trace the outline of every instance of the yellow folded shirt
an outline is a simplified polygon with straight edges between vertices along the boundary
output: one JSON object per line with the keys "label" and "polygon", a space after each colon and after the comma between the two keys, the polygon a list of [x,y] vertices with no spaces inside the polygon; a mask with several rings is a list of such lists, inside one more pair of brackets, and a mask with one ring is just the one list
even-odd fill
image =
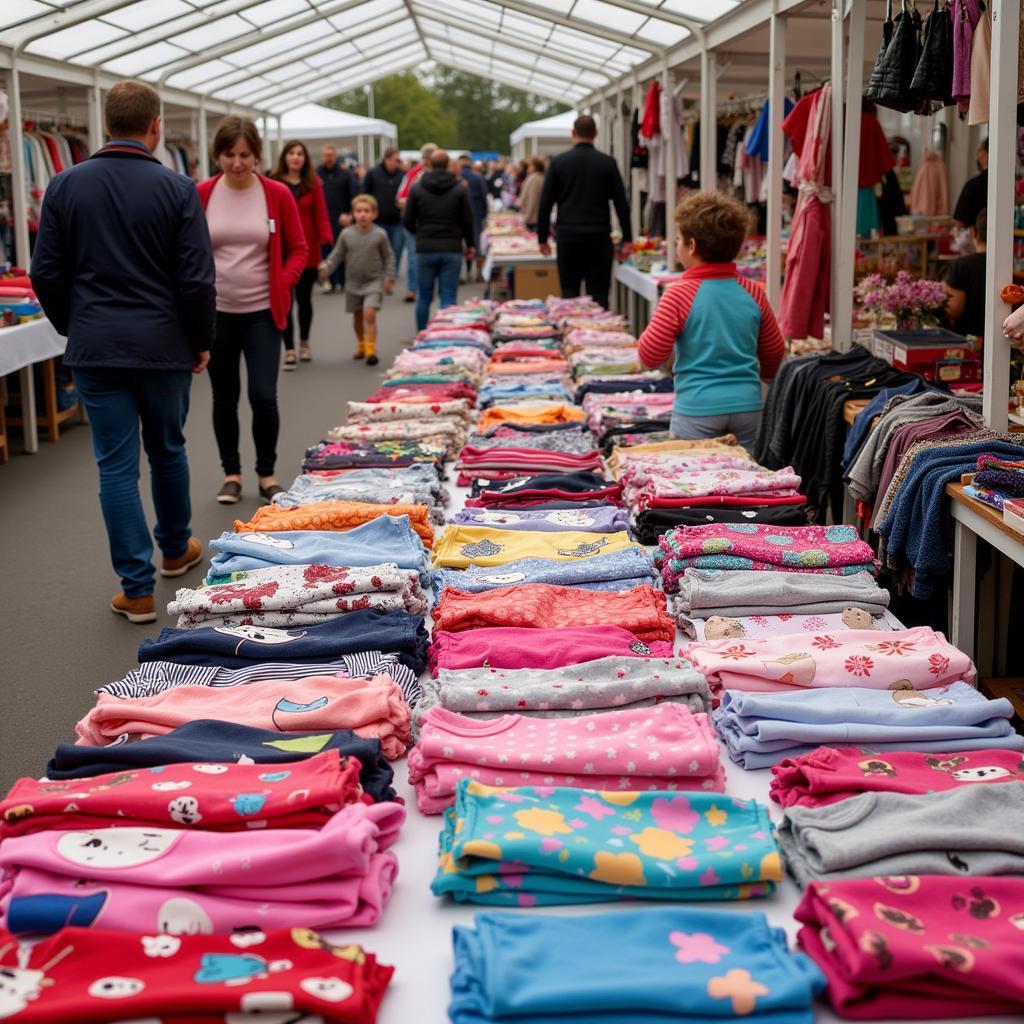
{"label": "yellow folded shirt", "polygon": [[484,567],[500,566],[523,558],[540,558],[564,561],[577,561],[584,558],[607,554],[633,548],[642,550],[641,546],[631,541],[627,532],[596,533],[573,531],[561,531],[555,532],[498,530],[485,527],[448,525],[445,530],[441,541],[435,545],[431,556],[435,567],[464,569],[471,564]]}

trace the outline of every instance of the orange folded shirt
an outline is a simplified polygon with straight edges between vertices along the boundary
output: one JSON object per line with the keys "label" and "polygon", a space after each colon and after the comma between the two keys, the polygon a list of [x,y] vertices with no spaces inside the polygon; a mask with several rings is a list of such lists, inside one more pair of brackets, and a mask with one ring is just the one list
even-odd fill
{"label": "orange folded shirt", "polygon": [[433,533],[428,506],[404,504],[384,505],[337,500],[327,500],[303,505],[290,509],[269,505],[260,507],[249,521],[235,520],[234,527],[236,532],[274,532],[300,530],[345,531],[367,523],[382,515],[397,516],[408,516],[412,527],[421,539],[425,547],[432,548]]}
{"label": "orange folded shirt", "polygon": [[443,590],[432,612],[435,631],[460,632],[478,628],[499,627],[549,628],[613,624],[628,630],[647,643],[656,641],[675,642],[675,619],[668,614],[666,595],[647,585],[640,585],[623,592],[602,592],[549,584],[520,584],[481,593],[470,593],[449,587]]}
{"label": "orange folded shirt", "polygon": [[548,405],[495,406],[485,410],[480,416],[477,429],[482,432],[493,426],[504,423],[515,424],[552,424],[583,421],[584,417],[582,410],[576,406],[564,403],[555,403]]}

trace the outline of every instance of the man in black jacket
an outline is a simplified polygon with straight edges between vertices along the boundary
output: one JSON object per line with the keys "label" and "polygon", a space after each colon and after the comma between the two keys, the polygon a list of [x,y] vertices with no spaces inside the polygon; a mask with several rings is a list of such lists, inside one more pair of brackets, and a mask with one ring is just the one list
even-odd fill
{"label": "man in black jacket", "polygon": [[[387,234],[395,259],[395,269],[397,273],[405,245],[405,234],[402,224],[402,214],[397,202],[397,194],[404,176],[400,166],[400,156],[398,148],[390,147],[385,150],[381,162],[367,172],[362,186],[363,192],[375,198],[379,208],[379,213],[375,221]],[[410,272],[409,291],[414,291],[413,283]]]}
{"label": "man in black jacket", "polygon": [[537,233],[541,254],[549,256],[552,248],[548,245],[552,208],[557,206],[557,262],[563,297],[579,297],[584,281],[588,294],[604,307],[608,306],[613,259],[609,202],[614,203],[622,234],[619,257],[624,259],[631,250],[630,214],[620,173],[614,158],[596,150],[594,146],[597,130],[594,119],[588,115],[582,115],[575,120],[572,136],[574,147],[551,160],[541,195]]}
{"label": "man in black jacket", "polygon": [[[359,190],[358,182],[354,173],[337,160],[337,148],[329,143],[322,148],[322,163],[315,169],[323,185],[326,204],[335,242],[342,229],[352,224],[351,209],[352,200]],[[324,285],[324,292],[331,292],[335,286],[340,289],[344,287],[344,262]],[[331,246],[323,246],[321,255],[325,256],[330,252]]]}
{"label": "man in black jacket", "polygon": [[463,180],[449,170],[449,154],[443,150],[436,150],[430,158],[430,169],[422,173],[410,192],[403,219],[404,227],[415,236],[418,283],[416,298],[416,317],[418,330],[423,330],[427,324],[436,281],[438,285],[441,307],[455,304],[464,246],[466,260],[472,260],[475,255],[474,221],[467,188]]}
{"label": "man in black jacket", "polygon": [[155,621],[153,546],[139,494],[139,432],[149,460],[156,517],[155,538],[163,554],[162,576],[180,576],[202,559],[202,547],[191,535],[189,477],[184,432],[192,376],[206,368],[215,328],[215,272],[207,221],[192,181],[164,167],[151,153],[161,137],[160,101],[156,92],[142,82],[117,83],[106,96],[105,115],[111,141],[88,160],[52,178],[45,194],[31,270],[32,286],[57,331],[69,337],[64,363],[73,368],[76,385],[90,418],[94,453],[100,469],[100,498],[114,567],[125,589],[112,600],[111,609],[133,622]]}

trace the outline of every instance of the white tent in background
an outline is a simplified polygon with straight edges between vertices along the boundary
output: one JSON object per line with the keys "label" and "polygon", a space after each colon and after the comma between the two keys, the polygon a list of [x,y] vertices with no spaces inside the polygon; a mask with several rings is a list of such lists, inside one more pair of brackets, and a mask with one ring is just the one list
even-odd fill
{"label": "white tent in background", "polygon": [[386,146],[396,144],[398,128],[392,123],[381,119],[365,117],[337,110],[323,105],[310,103],[292,109],[281,115],[282,142],[296,138],[307,145],[314,160],[319,162],[320,146],[333,143],[341,154],[353,153],[360,163],[368,163],[377,158]]}
{"label": "white tent in background", "polygon": [[556,115],[523,124],[510,135],[510,153],[516,159],[522,159],[535,154],[545,155],[557,153],[570,146],[572,126],[578,114],[574,109]]}

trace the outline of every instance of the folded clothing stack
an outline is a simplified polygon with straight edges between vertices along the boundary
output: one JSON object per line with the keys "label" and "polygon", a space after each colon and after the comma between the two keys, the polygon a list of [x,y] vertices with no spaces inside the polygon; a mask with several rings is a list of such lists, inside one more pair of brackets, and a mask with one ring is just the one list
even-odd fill
{"label": "folded clothing stack", "polygon": [[806,955],[789,952],[784,931],[770,926],[764,914],[661,908],[569,917],[491,912],[476,914],[473,927],[457,926],[453,929],[455,960],[449,1016],[453,1024],[512,1024],[517,1021],[604,1024],[704,1024],[733,1018],[775,1024],[814,1024],[813,997],[823,989],[826,980]]}
{"label": "folded clothing stack", "polygon": [[461,324],[454,322],[435,321],[432,325],[418,333],[412,343],[412,349],[432,349],[456,346],[476,348],[488,354],[492,351],[493,347],[489,330],[478,321]]}
{"label": "folded clothing stack", "polygon": [[[27,1024],[91,1024],[98,1020],[138,1020],[239,1021],[259,1019],[265,1007],[288,1007],[288,1019],[344,1021],[353,1024],[374,1024],[393,971],[357,945],[337,947],[309,929],[249,930],[245,937],[191,933],[191,928],[174,935],[66,927],[30,949],[17,943],[10,933],[0,931],[0,972],[4,974],[11,1012]],[[245,948],[258,945],[258,952]]]}
{"label": "folded clothing stack", "polygon": [[476,348],[451,345],[446,347],[417,350],[405,349],[396,357],[392,366],[385,375],[387,379],[404,383],[445,383],[459,380],[477,386],[482,379],[488,362],[488,355]]}
{"label": "folded clothing stack", "polygon": [[585,427],[570,423],[538,426],[495,426],[485,433],[471,435],[457,458],[456,468],[465,477],[504,479],[531,473],[582,471],[600,471],[603,465],[593,437]]}
{"label": "folded clothing stack", "polygon": [[1024,762],[1019,745],[1003,749],[957,749],[938,755],[908,750],[888,752],[883,756],[866,755],[861,748],[820,747],[806,754],[783,760],[772,768],[770,797],[784,807],[796,806],[817,807],[835,803],[867,791],[910,793],[927,793],[983,784],[994,785],[1024,780]]}
{"label": "folded clothing stack", "polygon": [[[397,859],[390,851],[406,814],[401,804],[355,802],[341,807],[320,829],[286,828],[229,832],[205,830],[201,823],[186,830],[134,825],[129,817],[117,826],[83,831],[47,831],[5,839],[0,846],[0,922],[13,934],[49,934],[70,923],[85,926],[100,921],[104,927],[129,930],[143,928],[148,935],[229,932],[258,923],[265,928],[327,928],[369,926],[378,920],[390,896],[397,869]],[[184,807],[188,798],[179,796],[175,801]]]}
{"label": "folded clothing stack", "polygon": [[933,793],[866,792],[834,804],[816,808],[793,806],[786,809],[779,830],[779,840],[787,868],[798,885],[856,877],[934,875],[984,876],[1024,874],[1024,783],[1014,781],[997,787],[970,785]]}
{"label": "folded clothing stack", "polygon": [[536,718],[577,717],[584,714],[628,708],[652,707],[663,702],[680,703],[694,713],[707,712],[711,706],[710,693],[705,680],[685,660],[608,656],[555,668],[495,669],[491,668],[439,669],[435,678],[426,680],[413,715],[415,730],[431,707],[438,706],[470,718],[487,719],[509,712]]}
{"label": "folded clothing stack", "polygon": [[767,809],[758,803],[704,793],[643,792],[624,790],[567,789],[557,784],[501,789],[464,778],[459,784],[455,805],[447,812],[440,840],[439,868],[431,887],[435,895],[491,905],[524,906],[608,902],[626,899],[669,900],[733,900],[772,895],[783,873]]}
{"label": "folded clothing stack", "polygon": [[138,653],[139,662],[167,661],[185,665],[214,666],[227,669],[242,669],[274,661],[276,656],[292,663],[322,664],[364,651],[379,650],[397,655],[403,664],[419,674],[425,666],[428,640],[423,615],[367,609],[336,617],[322,623],[288,630],[269,627],[202,627],[190,630],[164,627],[156,638],[147,638],[141,642]]}
{"label": "folded clothing stack", "polygon": [[297,530],[344,531],[368,523],[382,515],[398,517],[405,516],[426,547],[432,546],[434,533],[429,509],[422,505],[380,505],[358,502],[329,500],[309,503],[291,509],[279,508],[272,505],[260,506],[249,521],[234,520],[234,532],[253,531],[272,533]]}
{"label": "folded clothing stack", "polygon": [[392,768],[383,756],[379,740],[359,737],[349,730],[328,731],[315,734],[292,735],[276,729],[265,730],[220,720],[193,720],[164,735],[132,743],[115,743],[102,748],[60,743],[45,770],[48,780],[84,779],[108,773],[161,773],[170,765],[192,762],[218,766],[203,768],[209,774],[222,775],[228,771],[231,764],[284,765],[305,760],[325,751],[338,751],[341,756],[358,760],[362,790],[375,802],[395,800]]}
{"label": "folded clothing stack", "polygon": [[362,400],[367,403],[409,403],[416,404],[465,399],[472,405],[477,400],[477,389],[468,383],[459,381],[447,382],[396,384],[385,381],[382,385]]}
{"label": "folded clothing stack", "polygon": [[640,553],[649,560],[647,552],[631,540],[628,533],[591,533],[577,530],[555,533],[544,531],[509,531],[492,527],[449,525],[431,553],[432,564],[438,568],[466,568],[470,566],[500,566],[523,559],[532,558],[578,563],[588,559],[632,550]]}
{"label": "folded clothing stack", "polygon": [[[801,693],[748,693],[727,689],[712,719],[730,757],[747,770],[765,768],[809,752],[821,744],[859,745],[884,760],[888,751],[916,751],[938,754],[951,750],[989,749],[1024,750],[1024,739],[1012,727],[1013,706],[1005,699],[989,700],[965,682],[920,691],[913,689],[867,689],[855,686],[827,688]],[[865,754],[862,761],[873,759]]]}
{"label": "folded clothing stack", "polygon": [[482,432],[501,424],[517,425],[532,424],[550,424],[580,422],[584,419],[583,413],[577,406],[561,402],[532,402],[505,406],[493,405],[482,412],[478,421],[477,429]]}
{"label": "folded clothing stack", "polygon": [[432,613],[435,631],[459,632],[493,626],[547,629],[565,626],[596,626],[615,623],[646,643],[661,641],[671,644],[675,636],[675,622],[667,612],[665,594],[645,585],[621,592],[602,592],[563,586],[539,584],[519,584],[478,594],[446,589],[437,600]]}
{"label": "folded clothing stack", "polygon": [[384,755],[391,760],[402,756],[410,739],[410,709],[397,683],[388,675],[357,679],[320,676],[281,681],[272,680],[225,690],[204,686],[178,686],[145,698],[118,698],[106,693],[98,693],[96,705],[76,724],[77,743],[99,745],[110,743],[123,736],[135,739],[163,735],[194,720],[217,718],[262,729],[291,733],[347,729],[362,737],[380,739]]}
{"label": "folded clothing stack", "polygon": [[354,468],[388,468],[408,466],[420,463],[440,463],[445,459],[446,449],[445,445],[429,443],[427,439],[331,442],[323,441],[305,451],[301,467],[305,473]]}
{"label": "folded clothing stack", "polygon": [[494,567],[481,567],[472,562],[462,570],[438,569],[433,576],[437,594],[447,587],[469,592],[481,592],[518,583],[553,584],[594,590],[617,591],[627,590],[639,585],[655,585],[657,577],[651,556],[640,546],[633,546],[608,554],[599,554],[574,561],[549,557],[522,558]]}
{"label": "folded clothing stack", "polygon": [[448,457],[462,449],[468,435],[468,425],[462,420],[457,418],[435,417],[425,414],[428,418],[395,419],[381,422],[354,423],[332,427],[327,432],[327,440],[331,442],[374,443],[386,441],[406,442],[411,441],[441,448]]}
{"label": "folded clothing stack", "polygon": [[573,507],[586,502],[618,504],[622,489],[618,482],[604,479],[600,475],[585,471],[541,474],[525,478],[514,478],[499,486],[485,480],[481,482],[474,481],[471,498],[466,500],[466,508],[496,507],[507,508],[530,507],[557,502]]}
{"label": "folded clothing stack", "polygon": [[489,527],[512,530],[563,532],[571,530],[580,530],[592,533],[614,533],[628,531],[628,516],[625,510],[611,504],[586,507],[548,510],[527,508],[517,509],[462,509],[451,517],[450,522],[457,525]]}
{"label": "folded clothing stack", "polygon": [[430,582],[429,556],[419,536],[406,516],[382,516],[347,531],[282,531],[271,533],[252,531],[235,533],[226,532],[209,543],[215,552],[208,571],[207,582],[221,582],[234,573],[291,565],[319,564],[335,567],[360,567],[391,563],[403,570],[415,572],[423,582]]}
{"label": "folded clothing stack", "polygon": [[794,915],[802,926],[796,940],[826,976],[829,1001],[840,1016],[859,1020],[964,1018],[973,1019],[995,1015],[1024,1016],[1024,943],[1020,940],[1024,919],[1018,909],[1024,904],[1024,879],[1011,877],[964,878],[916,875],[907,877],[862,879],[810,885]]}
{"label": "folded clothing stack", "polygon": [[597,392],[588,394],[582,399],[582,405],[589,427],[596,436],[601,436],[612,427],[639,421],[662,421],[667,424],[670,418],[674,399],[674,394],[658,392],[646,393],[624,389],[620,392],[604,393]]}
{"label": "folded clothing stack", "polygon": [[492,786],[533,784],[626,790],[723,790],[725,781],[714,733],[705,713],[694,714],[681,704],[666,703],[650,708],[616,710],[566,719],[536,719],[513,714],[490,720],[471,719],[436,706],[420,719],[420,737],[408,757],[410,783],[416,787],[418,806],[423,813],[438,813],[452,805],[458,780],[471,778]]}
{"label": "folded clothing stack", "polygon": [[509,406],[521,402],[529,403],[544,402],[564,403],[573,401],[573,394],[565,378],[560,375],[542,375],[536,378],[508,377],[488,379],[480,388],[478,397],[480,409],[487,409],[494,405]]}

